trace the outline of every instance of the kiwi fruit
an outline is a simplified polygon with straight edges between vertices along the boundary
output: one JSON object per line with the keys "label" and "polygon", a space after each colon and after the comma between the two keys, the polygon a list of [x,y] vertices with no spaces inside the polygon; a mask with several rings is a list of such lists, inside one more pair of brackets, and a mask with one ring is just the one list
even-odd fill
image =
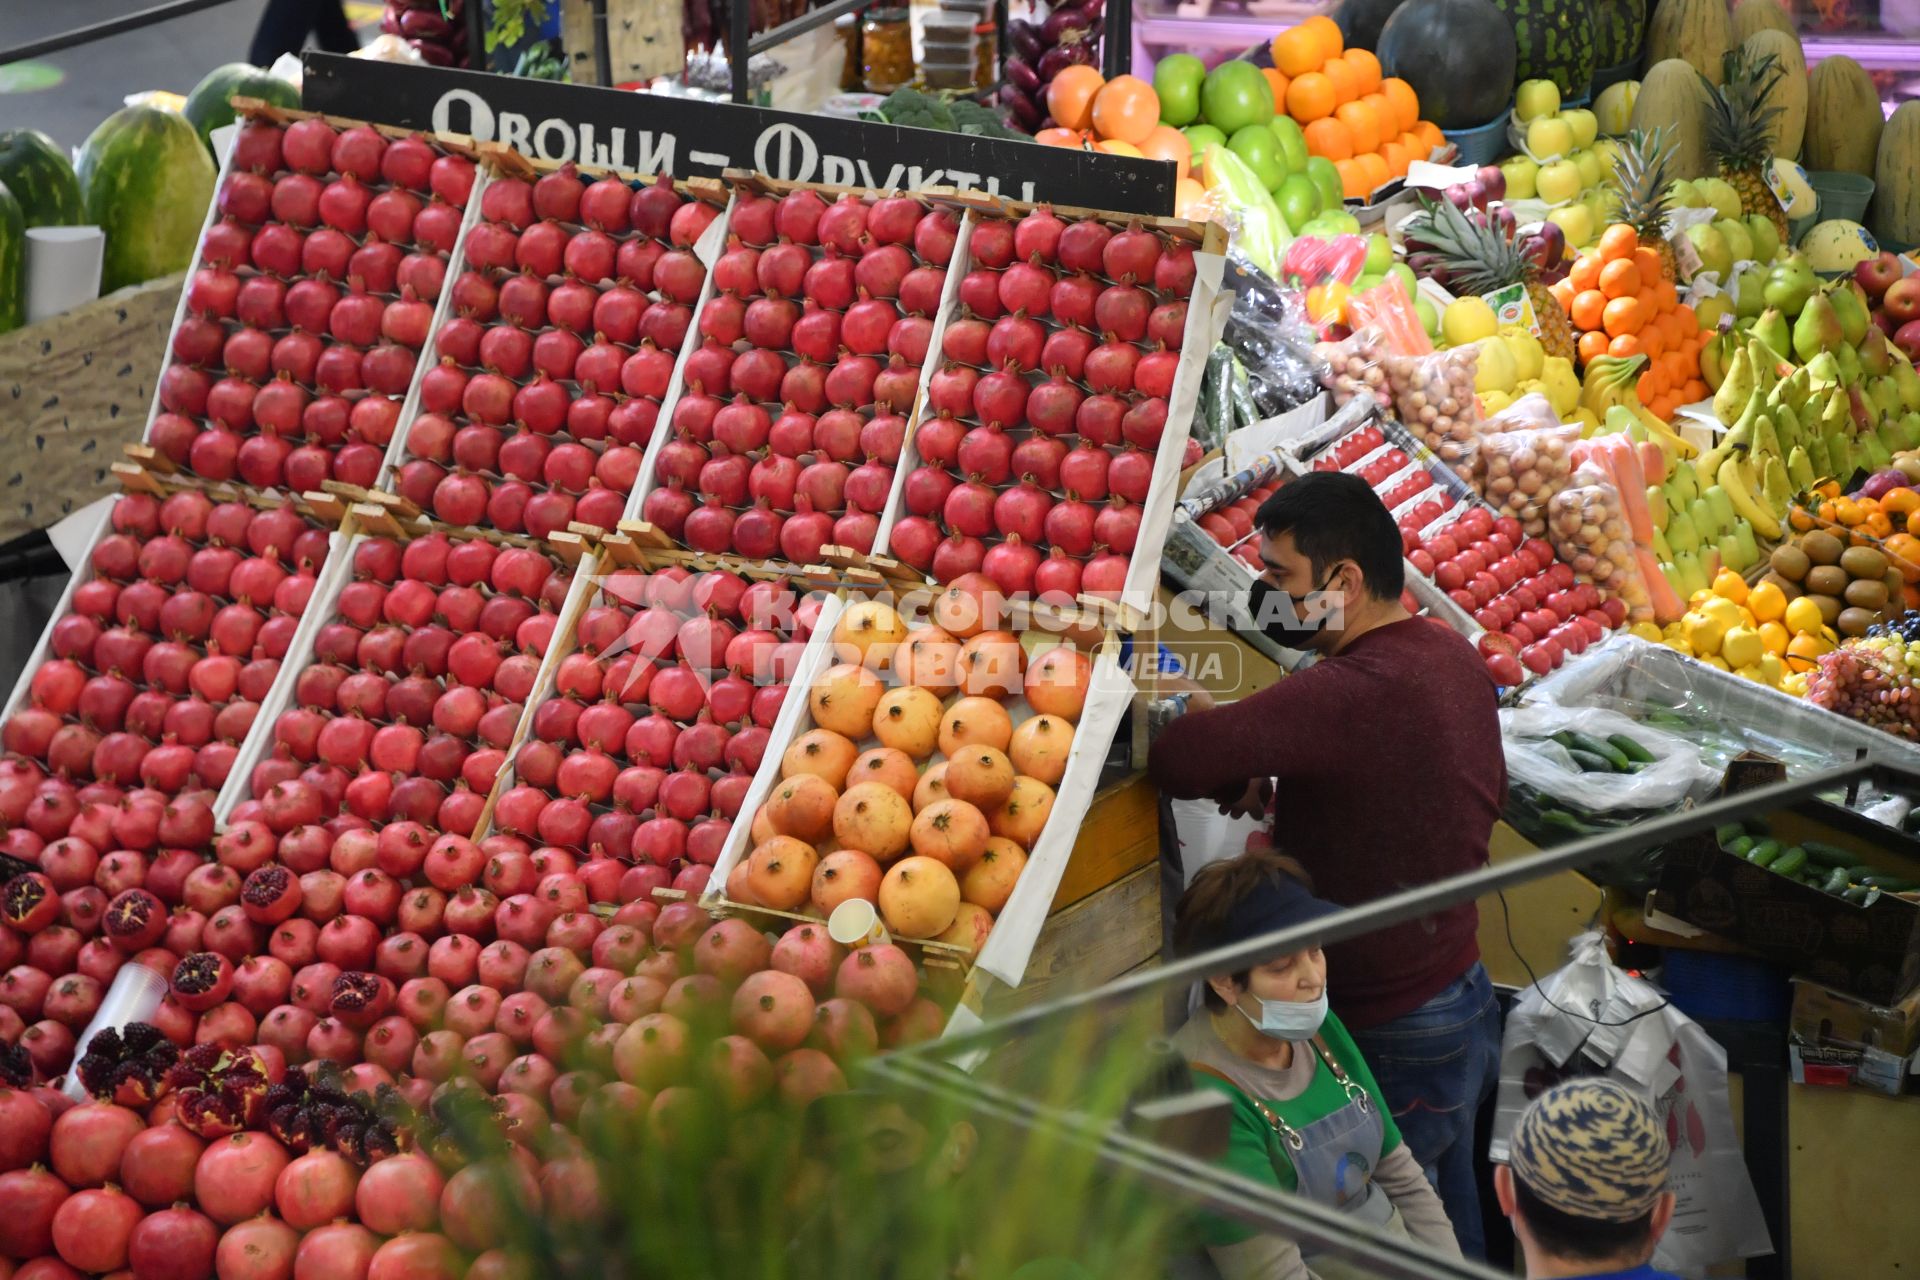
{"label": "kiwi fruit", "polygon": [[1796,583],[1804,579],[1811,564],[1809,556],[1802,548],[1789,544],[1776,549],[1770,558],[1770,569],[1781,578]]}
{"label": "kiwi fruit", "polygon": [[1841,610],[1833,624],[1842,635],[1850,637],[1863,636],[1869,627],[1879,620],[1878,612],[1858,607],[1850,607]]}
{"label": "kiwi fruit", "polygon": [[1887,557],[1877,549],[1867,546],[1854,546],[1846,549],[1840,557],[1839,564],[1852,577],[1862,579],[1881,579],[1888,569]]}
{"label": "kiwi fruit", "polygon": [[1808,598],[1812,599],[1822,615],[1823,626],[1836,626],[1843,607],[1841,601],[1834,595],[1810,593]]}
{"label": "kiwi fruit", "polygon": [[1803,584],[1808,593],[1838,597],[1844,591],[1849,581],[1849,577],[1845,570],[1833,564],[1822,564],[1809,569]]}
{"label": "kiwi fruit", "polygon": [[1823,530],[1813,530],[1802,536],[1799,546],[1813,565],[1835,565],[1840,559],[1845,548],[1839,538]]}
{"label": "kiwi fruit", "polygon": [[1848,605],[1871,611],[1877,614],[1883,610],[1888,600],[1888,592],[1885,581],[1862,578],[1849,583],[1843,594],[1843,598]]}

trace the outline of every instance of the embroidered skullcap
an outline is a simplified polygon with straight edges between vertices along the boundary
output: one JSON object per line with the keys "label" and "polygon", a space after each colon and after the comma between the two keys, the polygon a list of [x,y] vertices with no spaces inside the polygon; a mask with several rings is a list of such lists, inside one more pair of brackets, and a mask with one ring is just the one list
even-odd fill
{"label": "embroidered skullcap", "polygon": [[1637,1094],[1612,1080],[1585,1077],[1556,1085],[1537,1096],[1519,1119],[1510,1141],[1510,1169],[1539,1201],[1574,1218],[1611,1222],[1629,1222],[1649,1212],[1666,1186],[1671,1149],[1659,1118]]}

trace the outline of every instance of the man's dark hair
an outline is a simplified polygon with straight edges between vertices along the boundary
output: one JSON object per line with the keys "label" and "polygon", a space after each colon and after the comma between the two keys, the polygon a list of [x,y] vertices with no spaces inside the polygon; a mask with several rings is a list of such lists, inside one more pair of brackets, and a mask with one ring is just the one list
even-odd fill
{"label": "man's dark hair", "polygon": [[1554,1257],[1583,1262],[1607,1262],[1626,1257],[1637,1258],[1651,1246],[1653,1210],[1626,1222],[1610,1222],[1573,1216],[1542,1202],[1519,1177],[1515,1176],[1513,1182],[1516,1212],[1523,1218],[1539,1246]]}
{"label": "man's dark hair", "polygon": [[1314,472],[1290,480],[1260,506],[1253,522],[1268,538],[1290,532],[1297,550],[1309,561],[1316,581],[1336,562],[1350,559],[1360,568],[1370,595],[1385,601],[1397,598],[1404,588],[1404,566],[1401,535],[1386,507],[1368,484],[1359,477],[1338,472]]}

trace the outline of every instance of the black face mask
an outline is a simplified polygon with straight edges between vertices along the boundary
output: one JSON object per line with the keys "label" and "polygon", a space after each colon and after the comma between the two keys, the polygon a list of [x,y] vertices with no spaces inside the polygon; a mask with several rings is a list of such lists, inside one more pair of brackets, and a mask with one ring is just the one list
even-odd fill
{"label": "black face mask", "polygon": [[[1307,600],[1291,600],[1286,592],[1272,586],[1263,577],[1255,579],[1248,592],[1247,605],[1254,626],[1275,643],[1286,648],[1300,650],[1308,648],[1313,637],[1326,628],[1326,615],[1324,611],[1309,606]],[[1325,592],[1335,577],[1330,574],[1316,591]]]}

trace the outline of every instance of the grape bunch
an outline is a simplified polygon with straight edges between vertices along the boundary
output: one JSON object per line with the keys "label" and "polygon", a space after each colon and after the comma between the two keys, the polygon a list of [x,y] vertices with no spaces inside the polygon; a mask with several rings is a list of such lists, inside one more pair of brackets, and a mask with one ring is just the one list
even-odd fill
{"label": "grape bunch", "polygon": [[1891,620],[1872,624],[1867,629],[1865,635],[1870,638],[1876,638],[1884,636],[1898,637],[1910,644],[1920,642],[1920,611],[1907,610]]}
{"label": "grape bunch", "polygon": [[1907,740],[1920,741],[1920,648],[1918,644],[1912,650],[1896,635],[1850,641],[1842,647],[1820,657],[1808,683],[1807,699],[1818,705]]}

